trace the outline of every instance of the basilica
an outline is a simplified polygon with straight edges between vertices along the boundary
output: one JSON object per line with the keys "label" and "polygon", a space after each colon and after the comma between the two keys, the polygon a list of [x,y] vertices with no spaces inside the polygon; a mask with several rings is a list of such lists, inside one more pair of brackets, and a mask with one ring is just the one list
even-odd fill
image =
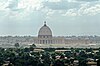
{"label": "basilica", "polygon": [[65,40],[64,42],[65,38],[63,37],[53,37],[52,32],[52,31],[48,26],[45,21],[44,24],[40,29],[38,33],[38,37],[34,38],[34,43],[37,44],[65,44]]}

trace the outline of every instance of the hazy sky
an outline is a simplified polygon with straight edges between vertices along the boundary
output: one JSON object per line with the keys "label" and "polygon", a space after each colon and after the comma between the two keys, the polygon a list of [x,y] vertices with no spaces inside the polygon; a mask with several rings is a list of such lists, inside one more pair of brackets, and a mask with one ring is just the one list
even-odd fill
{"label": "hazy sky", "polygon": [[37,36],[39,29],[43,24],[44,21],[47,21],[48,26],[52,29],[53,33],[53,35],[61,35],[59,36],[68,35],[100,35],[100,0],[0,0],[0,35],[30,35]]}

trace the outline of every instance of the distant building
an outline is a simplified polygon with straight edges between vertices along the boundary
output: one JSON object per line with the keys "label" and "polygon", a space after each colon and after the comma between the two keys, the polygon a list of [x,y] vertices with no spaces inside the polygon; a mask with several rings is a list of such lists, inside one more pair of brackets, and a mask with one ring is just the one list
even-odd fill
{"label": "distant building", "polygon": [[37,44],[65,44],[64,40],[66,39],[63,37],[54,37],[52,36],[52,32],[50,28],[46,25],[46,22],[44,22],[44,24],[40,29],[38,33],[38,37],[36,38],[34,38],[34,43]]}

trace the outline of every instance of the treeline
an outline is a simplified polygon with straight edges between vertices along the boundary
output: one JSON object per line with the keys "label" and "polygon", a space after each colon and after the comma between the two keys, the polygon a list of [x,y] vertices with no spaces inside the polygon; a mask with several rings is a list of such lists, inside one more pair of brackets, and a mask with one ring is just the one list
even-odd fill
{"label": "treeline", "polygon": [[[95,61],[97,64],[97,66],[100,66],[100,48],[95,49],[91,48],[84,48],[86,49],[80,48],[46,48],[42,49],[44,48],[40,49],[45,51],[33,51],[38,48],[36,48],[32,46],[29,48],[17,48],[19,47],[13,48],[0,48],[0,66],[5,65],[5,64],[9,66],[86,66],[89,64],[87,64],[92,58],[94,63]],[[62,51],[57,52],[54,50],[71,50],[69,51],[62,52]],[[74,61],[78,60],[76,61],[78,61],[76,65],[74,63]]]}

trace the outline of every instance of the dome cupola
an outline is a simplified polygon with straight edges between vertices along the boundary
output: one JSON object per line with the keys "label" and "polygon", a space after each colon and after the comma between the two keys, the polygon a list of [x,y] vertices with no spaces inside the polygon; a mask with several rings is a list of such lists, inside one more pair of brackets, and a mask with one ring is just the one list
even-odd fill
{"label": "dome cupola", "polygon": [[46,21],[45,20],[44,24],[40,29],[38,33],[38,37],[40,38],[44,37],[44,38],[48,37],[46,38],[51,37],[52,37],[52,32],[50,28],[46,25]]}

